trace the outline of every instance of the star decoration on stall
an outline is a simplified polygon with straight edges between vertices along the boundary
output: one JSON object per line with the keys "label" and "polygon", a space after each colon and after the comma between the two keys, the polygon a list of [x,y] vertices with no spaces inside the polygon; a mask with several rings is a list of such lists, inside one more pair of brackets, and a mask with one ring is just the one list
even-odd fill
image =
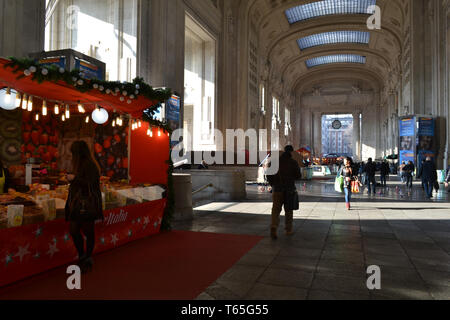
{"label": "star decoration on stall", "polygon": [[119,240],[117,234],[112,234],[111,237],[111,243],[114,244],[115,247],[118,240]]}
{"label": "star decoration on stall", "polygon": [[29,253],[28,249],[30,245],[31,244],[28,244],[24,247],[20,247],[19,245],[18,251],[16,255],[13,257],[19,257],[20,261],[21,263],[22,261],[24,256],[28,254],[30,254],[30,251]]}
{"label": "star decoration on stall", "polygon": [[42,235],[43,231],[43,228],[41,227],[39,227],[35,230],[37,231],[32,232],[36,235],[36,238]]}
{"label": "star decoration on stall", "polygon": [[53,255],[60,250],[56,247],[56,243],[54,241],[53,243],[49,243],[49,250],[47,252],[48,255],[50,255],[50,258],[53,258]]}
{"label": "star decoration on stall", "polygon": [[7,253],[4,261],[5,261],[7,267],[10,263],[14,262],[13,261],[13,259],[12,255],[11,255],[8,253]]}

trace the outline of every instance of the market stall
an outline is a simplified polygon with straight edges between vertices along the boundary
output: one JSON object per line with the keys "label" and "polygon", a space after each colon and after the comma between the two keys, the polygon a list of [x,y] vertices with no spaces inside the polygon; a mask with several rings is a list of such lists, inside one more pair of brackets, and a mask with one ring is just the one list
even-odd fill
{"label": "market stall", "polygon": [[165,124],[153,119],[152,115],[157,105],[170,97],[170,90],[155,90],[138,78],[132,83],[110,82],[84,78],[76,71],[69,71],[53,66],[42,66],[31,60],[16,60],[0,59],[0,157],[9,164],[14,189],[0,196],[0,287],[30,276],[76,260],[76,251],[72,243],[64,217],[64,209],[69,187],[65,174],[70,173],[70,148],[73,141],[86,140],[102,169],[101,185],[105,220],[96,223],[96,253],[111,249],[124,244],[159,232],[162,224],[167,217],[168,197],[170,193],[169,132]]}

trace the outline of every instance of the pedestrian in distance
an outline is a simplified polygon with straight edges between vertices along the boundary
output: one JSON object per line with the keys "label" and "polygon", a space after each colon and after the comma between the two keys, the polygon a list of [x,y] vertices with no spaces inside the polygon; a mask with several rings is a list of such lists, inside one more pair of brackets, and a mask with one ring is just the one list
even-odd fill
{"label": "pedestrian in distance", "polygon": [[340,176],[344,178],[344,189],[346,208],[347,210],[351,210],[352,187],[352,182],[355,181],[359,183],[357,172],[354,168],[352,159],[348,156],[344,161],[344,165],[339,172]]}
{"label": "pedestrian in distance", "polygon": [[434,186],[437,181],[437,174],[436,167],[434,163],[431,158],[432,157],[427,157],[425,161],[422,166],[421,166],[419,171],[418,178],[422,178],[423,183],[425,191],[425,193],[428,199],[430,199],[434,196],[432,196]]}
{"label": "pedestrian in distance", "polygon": [[390,172],[389,164],[388,164],[386,160],[385,160],[381,163],[380,172],[380,182],[382,186],[386,187],[387,185],[387,177],[389,176]]}
{"label": "pedestrian in distance", "polygon": [[369,158],[367,163],[365,167],[366,177],[366,181],[368,188],[368,194],[370,195],[372,191],[375,196],[376,192],[376,182],[375,178],[376,172],[376,164],[373,162],[372,158]]}
{"label": "pedestrian in distance", "polygon": [[407,188],[412,189],[413,181],[413,174],[415,170],[415,167],[412,161],[408,161],[408,162],[404,168],[403,170],[405,174]]}

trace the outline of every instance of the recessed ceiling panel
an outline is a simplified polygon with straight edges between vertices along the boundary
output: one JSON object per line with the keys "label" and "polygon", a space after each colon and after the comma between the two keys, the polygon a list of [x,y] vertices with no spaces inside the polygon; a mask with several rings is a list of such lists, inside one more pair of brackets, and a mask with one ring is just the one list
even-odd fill
{"label": "recessed ceiling panel", "polygon": [[316,34],[302,38],[297,41],[300,48],[302,50],[313,47],[322,45],[342,43],[353,43],[368,44],[370,40],[370,32],[354,31],[335,31],[333,32],[329,32],[318,34]]}
{"label": "recessed ceiling panel", "polygon": [[338,54],[336,55],[323,56],[310,59],[306,61],[306,65],[309,69],[310,68],[321,65],[339,63],[350,63],[365,64],[366,62],[366,58],[365,56],[350,54]]}

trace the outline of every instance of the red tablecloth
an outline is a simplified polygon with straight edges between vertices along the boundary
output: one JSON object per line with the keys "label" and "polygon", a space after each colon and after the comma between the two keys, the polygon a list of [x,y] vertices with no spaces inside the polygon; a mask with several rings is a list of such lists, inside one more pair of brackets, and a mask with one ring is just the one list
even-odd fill
{"label": "red tablecloth", "polygon": [[[60,219],[38,224],[0,230],[0,287],[22,279],[77,260],[77,253],[70,236],[68,223]],[[140,239],[159,232],[163,215],[167,200],[164,199],[111,210],[104,211],[105,221],[96,223],[96,246],[95,253],[106,251],[135,240]]]}

